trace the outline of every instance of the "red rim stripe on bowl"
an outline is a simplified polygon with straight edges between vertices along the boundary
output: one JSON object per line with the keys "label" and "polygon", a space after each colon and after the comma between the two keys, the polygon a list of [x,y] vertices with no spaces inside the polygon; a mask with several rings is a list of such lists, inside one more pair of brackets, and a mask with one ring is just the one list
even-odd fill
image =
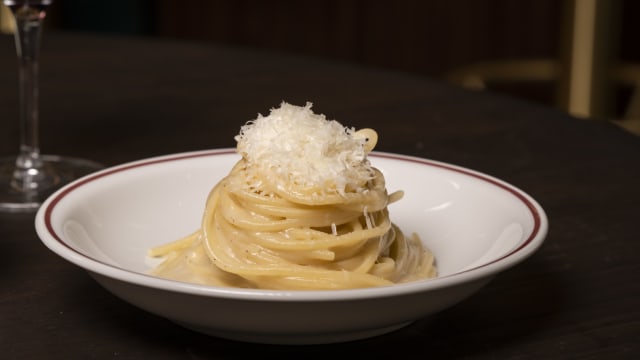
{"label": "red rim stripe on bowl", "polygon": [[[534,226],[528,238],[516,248],[504,255],[489,262],[473,268],[458,272],[456,274],[464,273],[475,269],[484,267],[500,261],[518,252],[532,242],[539,232],[541,227],[541,215],[532,201],[520,191],[502,182],[482,174],[451,165],[414,157],[391,154],[389,153],[374,152],[370,155],[373,157],[404,161],[440,168],[470,176],[491,184],[508,192],[524,203],[529,210],[534,220]],[[56,195],[47,206],[44,215],[44,219],[45,225],[48,231],[57,242],[77,254],[90,259],[95,260],[78,251],[63,241],[53,228],[51,219],[53,210],[56,206],[63,198],[76,189],[86,184],[96,180],[110,175],[128,170],[161,163],[194,158],[231,154],[235,153],[235,149],[225,149],[221,150],[217,150],[180,154],[174,156],[152,159],[118,167],[95,174],[79,180],[66,188]],[[104,264],[112,267],[113,265]]]}

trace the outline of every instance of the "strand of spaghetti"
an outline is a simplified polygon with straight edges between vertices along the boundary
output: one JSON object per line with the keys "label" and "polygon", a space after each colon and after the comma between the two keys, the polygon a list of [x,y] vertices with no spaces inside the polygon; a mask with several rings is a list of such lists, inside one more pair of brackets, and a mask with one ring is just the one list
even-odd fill
{"label": "strand of spaghetti", "polygon": [[[257,251],[252,253],[254,260],[263,257],[267,258],[267,266],[242,262],[227,248],[218,246],[218,243],[205,240],[205,249],[216,265],[226,271],[241,275],[246,278],[257,277],[264,279],[265,277],[286,278],[290,278],[288,282],[298,283],[300,278],[312,278],[316,279],[318,285],[327,286],[333,288],[341,286],[350,287],[372,286],[375,283],[387,283],[388,281],[369,274],[349,275],[353,283],[341,285],[332,283],[338,281],[344,281],[345,277],[344,270],[331,270],[306,267],[295,264],[279,263],[274,263],[268,251]],[[217,233],[219,226],[206,225],[203,229],[205,239],[225,236]]]}
{"label": "strand of spaghetti", "polygon": [[201,232],[197,231],[179,240],[163,245],[150,249],[148,253],[150,257],[157,257],[164,256],[170,253],[175,251],[179,251],[188,247],[192,245],[195,240],[197,239]]}
{"label": "strand of spaghetti", "polygon": [[247,233],[252,238],[254,243],[274,249],[287,250],[311,250],[332,249],[338,247],[348,247],[365,239],[374,238],[384,235],[388,230],[391,223],[387,220],[375,228],[349,232],[342,235],[335,235],[317,230],[309,229],[296,229],[290,230],[285,233],[265,233],[259,232]]}
{"label": "strand of spaghetti", "polygon": [[[244,253],[243,256],[247,259],[244,263],[256,263],[261,262],[255,258],[259,255],[268,254],[278,255],[282,259],[290,259],[289,262],[306,264],[310,261],[301,258],[291,259],[295,255],[302,255],[290,249],[285,249],[281,252],[268,247],[263,246],[243,232],[237,232],[234,226],[223,220],[220,222],[214,220],[216,223],[209,227],[215,227],[215,231],[219,232],[215,236],[216,239],[233,239],[233,243],[226,241],[216,241],[222,249],[230,249],[236,247],[244,248],[249,246],[253,247],[254,251]],[[372,242],[368,239],[376,239],[376,236],[370,237],[358,237],[356,244],[346,247],[342,243],[343,247],[342,253],[346,249],[350,249],[352,255],[362,251],[359,250],[366,242]],[[267,263],[273,263],[277,262],[273,257],[266,260],[261,261]],[[385,231],[379,231],[379,235],[384,235]],[[217,260],[221,256],[216,256]],[[365,231],[372,232],[370,229]],[[377,244],[374,240],[372,243]],[[209,238],[209,235],[204,238]]]}
{"label": "strand of spaghetti", "polygon": [[358,214],[343,212],[327,212],[326,209],[318,209],[305,211],[294,206],[280,209],[277,214],[260,211],[265,209],[257,207],[248,208],[236,200],[234,195],[229,193],[222,193],[220,198],[221,214],[230,222],[240,228],[253,229],[261,231],[278,231],[293,228],[327,226],[334,222],[345,221],[341,217],[347,216],[347,221],[357,217]]}
{"label": "strand of spaghetti", "polygon": [[[335,235],[317,230],[309,229],[291,229],[283,233],[279,232],[273,233],[257,232],[253,231],[236,234],[236,238],[239,236],[246,236],[250,238],[250,242],[273,249],[289,251],[290,250],[318,250],[340,248],[345,248],[371,238],[377,238],[385,234],[390,229],[391,224],[387,217],[376,227],[369,229],[362,229],[359,222],[354,222],[349,225],[351,231],[341,235]],[[227,236],[217,241],[229,241]]]}
{"label": "strand of spaghetti", "polygon": [[262,215],[269,218],[293,218],[302,221],[306,221],[310,222],[317,221],[318,215],[323,215],[321,219],[322,223],[329,223],[334,222],[338,223],[347,222],[359,216],[360,212],[356,210],[348,209],[332,205],[326,205],[314,207],[292,203],[281,203],[277,204],[269,203],[263,203],[257,204],[239,194],[235,193],[230,196],[237,205],[247,211]]}
{"label": "strand of spaghetti", "polygon": [[[255,206],[264,205],[275,207],[282,207],[286,208],[293,205],[302,209],[317,209],[328,205],[323,204],[307,205],[290,201],[274,195],[276,194],[267,194],[249,189],[245,188],[241,188],[231,190],[235,196],[247,203]],[[401,199],[403,195],[403,191],[396,191],[388,196],[388,200],[381,196],[370,197],[368,201],[363,197],[358,201],[345,201],[331,204],[327,204],[333,206],[336,210],[361,212],[363,204],[367,204],[371,209],[376,210],[382,209],[388,205]]]}
{"label": "strand of spaghetti", "polygon": [[[215,243],[205,242],[205,248],[211,257],[216,259],[215,264],[224,270],[239,275],[256,283],[259,287],[272,288],[279,288],[284,284],[284,288],[298,287],[302,283],[313,283],[315,288],[351,288],[371,286],[378,286],[391,283],[389,281],[370,274],[357,273],[344,270],[321,269],[293,264],[271,263],[267,265],[239,263],[225,251],[215,251],[220,250]],[[266,252],[259,255],[265,256]]]}
{"label": "strand of spaghetti", "polygon": [[[325,187],[309,186],[305,186],[301,184],[287,184],[285,185],[274,183],[269,178],[262,178],[258,175],[245,175],[245,178],[249,176],[260,178],[259,182],[262,188],[267,189],[274,194],[283,199],[296,203],[315,206],[331,204],[345,204],[380,203],[387,204],[387,198],[384,178],[378,169],[372,169],[368,179],[369,185],[365,182],[360,186],[367,189],[367,191],[359,192],[346,192],[344,193],[327,191],[327,188],[331,189],[331,183]],[[232,171],[232,175],[239,172],[247,171],[238,163]]]}

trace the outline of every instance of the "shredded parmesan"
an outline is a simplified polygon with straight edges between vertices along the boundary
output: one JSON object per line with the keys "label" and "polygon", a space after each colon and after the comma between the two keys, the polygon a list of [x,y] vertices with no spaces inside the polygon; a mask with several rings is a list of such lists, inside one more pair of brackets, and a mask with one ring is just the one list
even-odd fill
{"label": "shredded parmesan", "polygon": [[271,109],[269,116],[258,115],[256,119],[246,123],[235,138],[237,142],[237,151],[260,176],[282,184],[292,184],[324,192],[329,191],[343,193],[350,191],[358,191],[372,177],[372,169],[366,154],[372,149],[366,147],[367,137],[357,134],[353,128],[347,128],[334,120],[327,120],[323,114],[316,114],[311,110],[312,104],[308,103],[304,106],[296,106],[283,102],[279,108]]}

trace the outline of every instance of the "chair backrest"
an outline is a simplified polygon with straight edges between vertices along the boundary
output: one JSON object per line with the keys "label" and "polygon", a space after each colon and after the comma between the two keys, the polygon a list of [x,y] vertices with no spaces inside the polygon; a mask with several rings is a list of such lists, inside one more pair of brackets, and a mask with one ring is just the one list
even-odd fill
{"label": "chair backrest", "polygon": [[2,4],[0,4],[0,33],[13,33],[15,28],[15,23],[9,8]]}
{"label": "chair backrest", "polygon": [[573,115],[585,117],[596,116],[602,116],[610,113],[612,105],[612,82],[611,71],[618,45],[621,4],[620,0],[568,0],[564,25],[565,39],[562,48],[564,52],[561,56],[560,95],[559,104]]}

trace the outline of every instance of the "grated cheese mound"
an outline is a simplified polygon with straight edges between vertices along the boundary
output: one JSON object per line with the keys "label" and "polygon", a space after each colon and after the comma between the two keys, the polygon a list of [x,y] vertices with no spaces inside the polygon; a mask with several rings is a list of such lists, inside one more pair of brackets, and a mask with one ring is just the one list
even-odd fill
{"label": "grated cheese mound", "polygon": [[258,115],[256,119],[246,123],[235,138],[237,142],[237,152],[247,161],[247,167],[259,178],[264,178],[282,188],[299,187],[322,193],[333,193],[360,192],[373,173],[365,148],[366,139],[356,135],[354,128],[347,128],[334,120],[327,120],[323,114],[316,114],[311,110],[312,104],[308,102],[305,107],[293,105],[283,102],[279,108],[271,109],[269,116]]}

